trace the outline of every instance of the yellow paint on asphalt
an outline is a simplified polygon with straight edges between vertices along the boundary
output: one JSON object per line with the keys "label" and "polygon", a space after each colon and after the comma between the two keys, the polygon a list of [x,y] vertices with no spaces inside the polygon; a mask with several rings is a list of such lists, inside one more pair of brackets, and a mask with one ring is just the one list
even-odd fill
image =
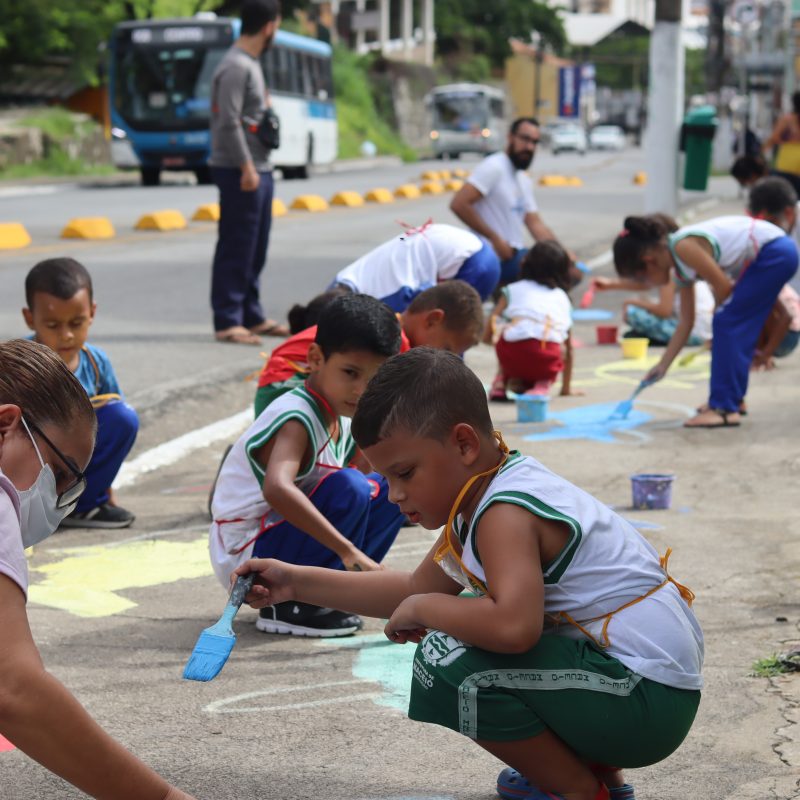
{"label": "yellow paint on asphalt", "polygon": [[180,211],[175,209],[164,209],[141,216],[135,226],[135,230],[141,230],[170,231],[183,229],[187,227],[186,219]]}
{"label": "yellow paint on asphalt", "polygon": [[136,607],[137,603],[119,592],[171,583],[179,580],[203,577],[212,574],[208,552],[207,537],[203,537],[189,542],[177,542],[160,539],[134,541],[116,546],[99,545],[64,549],[62,558],[40,566],[30,563],[32,581],[29,591],[29,602],[63,610],[80,617],[105,617],[115,615]]}
{"label": "yellow paint on asphalt", "polygon": [[117,234],[109,218],[103,217],[85,217],[83,218],[74,218],[69,221],[62,231],[61,238],[68,239],[99,240],[111,239]]}
{"label": "yellow paint on asphalt", "polygon": [[635,173],[633,179],[633,183],[636,185],[646,185],[647,181],[647,173],[642,171],[638,171],[640,172]]}
{"label": "yellow paint on asphalt", "polygon": [[199,206],[192,217],[192,221],[208,221],[217,222],[220,218],[220,208],[219,203],[210,203]]}
{"label": "yellow paint on asphalt", "polygon": [[6,250],[19,249],[27,246],[31,243],[31,239],[26,229],[21,223],[15,222],[8,222],[6,223],[0,223],[0,250]]}
{"label": "yellow paint on asphalt", "polygon": [[545,187],[561,187],[567,185],[567,178],[562,175],[544,175],[539,178],[538,185]]}

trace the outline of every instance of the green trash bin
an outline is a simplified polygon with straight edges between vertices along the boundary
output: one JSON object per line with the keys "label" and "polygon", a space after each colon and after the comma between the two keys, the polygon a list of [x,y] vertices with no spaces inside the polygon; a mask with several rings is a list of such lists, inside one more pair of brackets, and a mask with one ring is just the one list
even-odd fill
{"label": "green trash bin", "polygon": [[711,165],[712,142],[718,125],[715,106],[706,105],[690,109],[685,116],[681,132],[681,143],[680,150],[686,153],[683,185],[684,189],[706,191]]}

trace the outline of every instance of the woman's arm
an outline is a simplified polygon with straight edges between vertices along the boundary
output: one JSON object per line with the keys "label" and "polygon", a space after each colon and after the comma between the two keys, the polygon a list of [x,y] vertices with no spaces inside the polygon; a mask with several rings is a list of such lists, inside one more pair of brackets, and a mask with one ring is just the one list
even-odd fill
{"label": "woman's arm", "polygon": [[302,423],[290,418],[269,443],[254,453],[253,457],[266,469],[262,489],[262,494],[271,507],[288,522],[308,534],[339,557],[348,569],[377,570],[379,566],[337,530],[294,483],[303,465],[310,458],[316,458],[316,453],[309,453],[309,436]]}
{"label": "woman's arm", "polygon": [[494,340],[494,336],[497,328],[497,320],[502,314],[507,307],[508,301],[504,292],[498,300],[487,320],[484,333],[483,340],[484,344],[492,344]]}
{"label": "woman's arm", "polygon": [[678,325],[667,346],[660,362],[647,373],[644,379],[660,380],[665,375],[675,358],[685,345],[688,340],[694,325],[695,317],[695,301],[693,284],[680,289],[680,313]]}
{"label": "woman's arm", "polygon": [[4,643],[0,650],[0,732],[30,757],[92,797],[113,800],[176,800],[189,797],[176,790],[102,730],[64,686],[46,671],[33,641],[27,619],[23,594],[17,585],[4,575],[0,575],[0,626]]}

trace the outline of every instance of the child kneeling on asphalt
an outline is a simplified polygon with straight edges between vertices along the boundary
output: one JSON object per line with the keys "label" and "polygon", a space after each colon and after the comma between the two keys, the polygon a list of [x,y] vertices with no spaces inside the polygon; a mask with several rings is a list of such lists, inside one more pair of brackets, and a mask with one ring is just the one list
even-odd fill
{"label": "child kneeling on asphalt", "polygon": [[[314,342],[307,350],[309,372],[305,382],[273,400],[234,445],[222,464],[213,495],[209,545],[212,564],[217,575],[226,587],[232,570],[253,556],[280,558],[295,564],[339,570],[377,570],[405,519],[397,506],[388,500],[386,480],[376,473],[367,475],[347,465],[358,462],[357,448],[350,431],[350,419],[367,384],[382,363],[400,350],[400,325],[390,307],[367,295],[349,294],[334,300],[321,314]],[[353,614],[300,602],[280,602],[262,610],[256,626],[264,632],[323,637],[350,635],[360,628],[363,622]]]}
{"label": "child kneeling on asphalt", "polygon": [[325,604],[388,620],[384,632],[394,643],[416,642],[409,717],[458,730],[509,766],[498,776],[497,791],[504,798],[591,800],[631,800],[634,790],[626,784],[619,768],[647,766],[668,757],[681,743],[692,725],[700,699],[703,638],[690,606],[692,593],[668,576],[666,563],[632,526],[599,501],[520,452],[510,452],[492,424],[482,383],[456,355],[421,347],[391,359],[378,372],[361,398],[353,423],[353,435],[374,468],[388,478],[390,497],[411,519],[432,530],[446,526],[435,546],[413,573],[394,571],[351,574],[291,565],[271,560],[252,560],[238,567],[236,574],[257,573],[248,601],[254,607],[296,601]]}

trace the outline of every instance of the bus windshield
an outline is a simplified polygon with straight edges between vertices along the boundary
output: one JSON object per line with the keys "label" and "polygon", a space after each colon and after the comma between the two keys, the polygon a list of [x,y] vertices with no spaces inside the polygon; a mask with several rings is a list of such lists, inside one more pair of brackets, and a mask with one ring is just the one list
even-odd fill
{"label": "bus windshield", "polygon": [[228,47],[191,44],[176,46],[140,46],[134,43],[124,43],[116,48],[114,61],[115,83],[115,108],[132,127],[142,130],[193,130],[206,129],[209,124],[212,75]]}
{"label": "bus windshield", "polygon": [[489,120],[487,98],[479,93],[456,92],[458,93],[436,93],[433,98],[434,126],[441,130],[460,131],[464,132],[481,130],[487,127]]}

